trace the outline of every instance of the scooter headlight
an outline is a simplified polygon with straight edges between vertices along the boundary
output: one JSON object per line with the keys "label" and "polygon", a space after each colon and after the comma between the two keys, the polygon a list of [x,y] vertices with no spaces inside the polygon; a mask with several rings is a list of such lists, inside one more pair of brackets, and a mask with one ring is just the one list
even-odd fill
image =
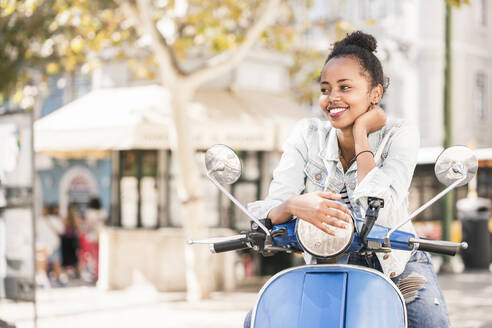
{"label": "scooter headlight", "polygon": [[334,257],[344,252],[351,244],[355,228],[354,227],[355,225],[353,217],[347,228],[339,228],[330,226],[331,230],[335,231],[335,236],[330,235],[319,229],[317,227],[306,221],[298,219],[296,228],[297,238],[303,249],[315,257],[324,258]]}

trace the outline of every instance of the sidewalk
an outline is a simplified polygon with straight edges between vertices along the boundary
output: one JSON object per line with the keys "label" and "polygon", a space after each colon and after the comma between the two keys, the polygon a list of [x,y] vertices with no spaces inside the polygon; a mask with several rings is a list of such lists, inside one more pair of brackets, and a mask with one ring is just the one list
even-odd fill
{"label": "sidewalk", "polygon": [[[167,327],[172,328],[177,327],[218,328],[241,327],[242,320],[255,301],[256,294],[251,292],[213,293],[212,299],[193,304],[186,302],[184,293],[159,293],[149,286],[137,286],[125,290],[105,292],[93,287],[76,287],[38,290],[38,328],[81,328],[116,327],[120,328]],[[29,303],[17,303],[0,301],[0,318],[16,324],[16,328],[33,328],[33,305]]]}
{"label": "sidewalk", "polygon": [[[44,289],[38,290],[38,328],[82,328],[114,327],[123,328],[164,327],[223,328],[242,327],[242,322],[246,313],[253,305],[256,299],[256,292],[213,293],[212,299],[192,304],[185,302],[185,293],[159,293],[149,286],[142,285],[119,291],[103,292],[94,287],[79,287]],[[477,328],[492,327],[492,273],[488,270],[455,274],[440,275],[439,279],[446,299],[453,327],[462,328]],[[15,303],[3,300],[0,304],[0,318],[15,323],[17,328],[33,328],[33,307],[31,303]]]}
{"label": "sidewalk", "polygon": [[484,270],[482,271],[474,271],[457,274],[447,274],[439,275],[438,278],[446,300],[452,326],[458,328],[492,328],[492,272]]}

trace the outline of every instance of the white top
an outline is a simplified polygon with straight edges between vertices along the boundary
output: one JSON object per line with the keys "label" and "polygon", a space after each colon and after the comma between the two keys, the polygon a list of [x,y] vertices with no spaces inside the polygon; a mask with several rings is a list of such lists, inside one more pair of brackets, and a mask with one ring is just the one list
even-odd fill
{"label": "white top", "polygon": [[[273,179],[266,200],[249,203],[249,209],[257,218],[265,218],[270,210],[294,195],[322,190],[348,196],[343,202],[348,203],[354,217],[364,219],[369,196],[384,199],[384,208],[381,209],[376,223],[388,227],[394,227],[408,217],[408,192],[417,160],[419,145],[419,135],[416,127],[401,121],[388,120],[386,125],[381,129],[368,135],[368,140],[372,151],[375,155],[376,166],[359,183],[357,179],[357,162],[353,163],[345,173],[339,159],[340,155],[336,131],[329,122],[316,119],[308,119],[300,121],[284,146],[284,151],[279,164],[273,173]],[[384,273],[392,278],[402,273],[411,255],[409,251],[393,250],[387,257],[377,253]],[[400,230],[415,233],[412,223],[408,222]],[[304,255],[308,263],[313,263],[309,256]]]}
{"label": "white top", "polygon": [[47,248],[48,252],[52,252],[59,248],[61,243],[60,238],[64,228],[62,220],[58,216],[50,215],[46,217],[42,216],[38,219],[37,224],[37,236],[36,243],[37,247],[42,248]]}
{"label": "white top", "polygon": [[97,242],[98,240],[99,234],[107,218],[107,215],[104,209],[92,209],[88,208],[86,212],[85,223],[84,228],[87,240],[91,242]]}

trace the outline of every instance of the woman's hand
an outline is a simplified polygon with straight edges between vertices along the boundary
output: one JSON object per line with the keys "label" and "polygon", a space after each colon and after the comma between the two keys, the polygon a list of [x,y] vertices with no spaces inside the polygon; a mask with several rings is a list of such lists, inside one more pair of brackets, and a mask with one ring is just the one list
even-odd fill
{"label": "woman's hand", "polygon": [[289,199],[289,210],[291,214],[314,225],[321,230],[331,235],[335,235],[335,231],[329,228],[330,226],[334,227],[345,228],[348,226],[343,222],[350,222],[351,212],[345,205],[337,201],[341,198],[341,196],[333,193],[317,191],[301,195],[296,195]]}
{"label": "woman's hand", "polygon": [[372,105],[368,111],[361,115],[356,119],[354,123],[353,128],[354,136],[358,132],[363,131],[366,135],[373,132],[379,130],[385,126],[386,122],[386,115],[384,111],[380,107],[376,105]]}

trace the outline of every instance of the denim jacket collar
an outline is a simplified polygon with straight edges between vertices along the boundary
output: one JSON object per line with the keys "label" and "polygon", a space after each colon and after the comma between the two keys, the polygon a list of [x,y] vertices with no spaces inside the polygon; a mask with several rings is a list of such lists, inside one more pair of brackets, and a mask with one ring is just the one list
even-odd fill
{"label": "denim jacket collar", "polygon": [[[319,142],[325,141],[324,145],[320,145],[321,153],[320,151],[320,156],[326,160],[338,162],[339,161],[340,153],[338,142],[337,133],[336,134],[337,129],[330,126],[331,128],[327,132],[324,139],[323,137]],[[375,154],[380,143],[381,142],[382,130],[380,129],[368,135],[368,141],[372,152]],[[354,163],[349,170],[356,169],[356,163]]]}

